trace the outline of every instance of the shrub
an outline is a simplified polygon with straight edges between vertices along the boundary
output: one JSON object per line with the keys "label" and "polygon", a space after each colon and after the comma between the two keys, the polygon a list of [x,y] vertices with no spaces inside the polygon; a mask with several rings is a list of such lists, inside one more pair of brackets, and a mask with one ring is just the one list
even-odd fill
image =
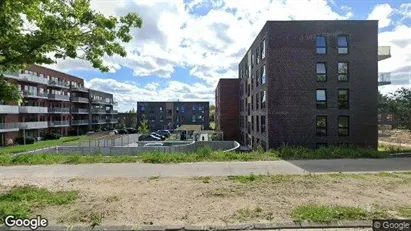
{"label": "shrub", "polygon": [[[28,136],[26,136],[25,139],[25,143],[28,144],[33,144],[35,142],[35,138]],[[21,135],[20,137],[16,137],[15,139],[15,143],[20,144],[20,145],[24,144],[24,139]]]}
{"label": "shrub", "polygon": [[50,133],[52,134],[47,134],[44,136],[44,140],[55,140],[60,139],[61,135],[57,133]]}

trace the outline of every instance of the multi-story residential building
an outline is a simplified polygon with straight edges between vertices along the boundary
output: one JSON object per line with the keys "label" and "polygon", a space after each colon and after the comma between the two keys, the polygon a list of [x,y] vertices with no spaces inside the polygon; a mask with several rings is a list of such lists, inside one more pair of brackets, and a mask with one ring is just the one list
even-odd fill
{"label": "multi-story residential building", "polygon": [[137,122],[137,113],[125,112],[127,113],[118,113],[118,125],[122,127],[129,128],[136,128]]}
{"label": "multi-story residential building", "polygon": [[223,131],[224,140],[237,140],[240,138],[239,121],[239,89],[240,79],[220,79],[218,83],[217,87],[215,91],[215,103],[216,101],[215,115],[216,131]]}
{"label": "multi-story residential building", "polygon": [[[275,148],[285,144],[314,148],[323,145],[333,145],[348,144],[360,146],[377,147],[378,128],[377,114],[378,62],[390,57],[390,47],[378,47],[378,21],[268,21],[259,33],[239,65],[240,91],[239,95],[240,107],[240,142],[249,146],[260,145],[266,148]],[[217,107],[225,107],[228,105],[217,105]]]}
{"label": "multi-story residential building", "polygon": [[119,111],[113,110],[113,106],[117,103],[113,101],[113,95],[108,93],[103,92],[89,89],[90,101],[90,116],[91,124],[88,126],[93,130],[98,130],[107,127],[113,128],[113,125],[118,123],[117,115]]}
{"label": "multi-story residential building", "polygon": [[[115,117],[117,112],[113,110],[113,95],[101,92],[90,90],[85,88],[83,79],[61,72],[37,65],[33,65],[19,72],[7,72],[3,73],[7,80],[17,85],[21,91],[23,98],[19,104],[9,105],[0,104],[0,144],[3,145],[18,136],[21,136],[24,130],[26,135],[38,138],[50,133],[56,133],[67,136],[70,131],[74,133],[83,134],[90,129],[95,129],[105,127],[110,128],[116,121]],[[104,111],[105,121],[98,128],[92,121],[94,114],[90,113],[98,104],[94,103],[95,95],[104,95],[105,102],[104,105],[108,104]]]}
{"label": "multi-story residential building", "polygon": [[202,129],[209,129],[209,102],[187,102],[175,101],[173,102],[137,102],[137,124],[140,124],[143,119],[148,121],[149,127],[152,132],[153,131],[164,129],[174,129],[182,125],[190,124],[194,124],[201,125]]}

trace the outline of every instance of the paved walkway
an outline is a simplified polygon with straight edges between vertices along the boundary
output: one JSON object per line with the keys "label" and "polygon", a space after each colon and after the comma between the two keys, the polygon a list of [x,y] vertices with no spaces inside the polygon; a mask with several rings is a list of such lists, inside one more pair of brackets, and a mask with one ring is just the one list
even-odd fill
{"label": "paved walkway", "polygon": [[121,164],[90,164],[68,165],[48,165],[26,166],[6,166],[0,167],[0,178],[23,177],[143,177],[156,176],[177,177],[210,176],[247,175],[251,173],[258,174],[298,174],[310,172],[365,172],[388,171],[411,171],[411,158],[391,158],[387,159],[350,159],[328,160],[320,160],[278,161],[233,162],[207,162],[193,163],[171,164],[119,163]]}

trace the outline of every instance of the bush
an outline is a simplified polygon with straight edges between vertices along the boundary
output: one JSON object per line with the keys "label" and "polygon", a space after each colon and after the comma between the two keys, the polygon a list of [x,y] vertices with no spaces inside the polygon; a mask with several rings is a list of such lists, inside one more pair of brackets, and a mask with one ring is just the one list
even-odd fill
{"label": "bush", "polygon": [[56,133],[50,133],[52,134],[47,134],[44,136],[44,140],[55,140],[60,139],[61,135]]}
{"label": "bush", "polygon": [[[35,138],[28,136],[26,136],[25,139],[26,142],[25,143],[28,144],[33,144],[35,142]],[[15,139],[15,143],[18,144],[22,145],[23,144],[24,144],[24,138],[20,136],[21,137],[16,137]]]}

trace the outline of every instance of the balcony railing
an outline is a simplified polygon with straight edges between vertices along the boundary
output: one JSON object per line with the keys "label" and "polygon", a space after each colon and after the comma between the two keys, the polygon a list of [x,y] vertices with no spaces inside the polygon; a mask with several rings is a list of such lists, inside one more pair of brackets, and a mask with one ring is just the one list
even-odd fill
{"label": "balcony railing", "polygon": [[48,95],[48,99],[55,100],[64,101],[68,101],[70,100],[70,96],[66,95],[50,94]]}
{"label": "balcony railing", "polygon": [[22,129],[39,129],[48,128],[48,122],[46,121],[38,121],[36,122],[20,122],[18,125],[19,128]]}
{"label": "balcony railing", "polygon": [[390,46],[379,46],[378,49],[378,61],[380,61],[391,57]]}
{"label": "balcony railing", "polygon": [[96,120],[92,120],[92,124],[103,124],[107,123],[105,119],[100,119]]}
{"label": "balcony railing", "polygon": [[89,99],[88,98],[80,97],[71,97],[71,102],[78,103],[89,103]]}
{"label": "balcony railing", "polygon": [[391,73],[389,72],[382,72],[378,74],[378,84],[379,86],[384,85],[392,84],[391,83]]}
{"label": "balcony railing", "polygon": [[65,88],[69,89],[68,88],[70,87],[68,83],[57,81],[53,80],[49,80],[48,85],[51,86]]}
{"label": "balcony railing", "polygon": [[75,125],[88,125],[89,124],[89,120],[72,120],[72,123],[70,124]]}
{"label": "balcony railing", "polygon": [[18,114],[19,112],[19,107],[16,105],[0,105],[0,114]]}
{"label": "balcony railing", "polygon": [[116,110],[110,110],[112,111],[107,111],[107,114],[118,114],[118,111]]}
{"label": "balcony railing", "polygon": [[70,126],[70,121],[66,120],[68,121],[49,121],[48,124],[49,127],[63,127]]}
{"label": "balcony railing", "polygon": [[89,109],[81,108],[73,108],[71,111],[72,114],[89,114]]}
{"label": "balcony railing", "polygon": [[48,113],[48,109],[47,107],[33,106],[20,106],[19,108],[19,112],[21,113],[38,114],[46,114]]}
{"label": "balcony railing", "polygon": [[118,119],[107,119],[107,123],[118,123]]}
{"label": "balcony railing", "polygon": [[72,86],[70,87],[72,91],[75,91],[88,92],[88,89],[82,86]]}
{"label": "balcony railing", "polygon": [[24,73],[14,72],[4,72],[5,77],[15,79],[19,81],[23,81],[30,82],[38,83],[47,85],[48,83],[48,79],[46,78],[33,75]]}
{"label": "balcony railing", "polygon": [[48,94],[46,93],[31,92],[29,91],[23,91],[22,93],[23,97],[30,98],[46,98],[44,99],[48,98]]}
{"label": "balcony railing", "polygon": [[95,99],[91,98],[91,102],[95,104],[106,104],[106,101],[105,100]]}
{"label": "balcony railing", "polygon": [[63,114],[70,113],[70,109],[68,108],[49,108],[48,111],[50,113]]}
{"label": "balcony railing", "polygon": [[96,108],[92,108],[91,110],[92,114],[106,114],[106,110],[104,109]]}
{"label": "balcony railing", "polygon": [[19,123],[0,123],[0,132],[8,132],[19,131]]}

